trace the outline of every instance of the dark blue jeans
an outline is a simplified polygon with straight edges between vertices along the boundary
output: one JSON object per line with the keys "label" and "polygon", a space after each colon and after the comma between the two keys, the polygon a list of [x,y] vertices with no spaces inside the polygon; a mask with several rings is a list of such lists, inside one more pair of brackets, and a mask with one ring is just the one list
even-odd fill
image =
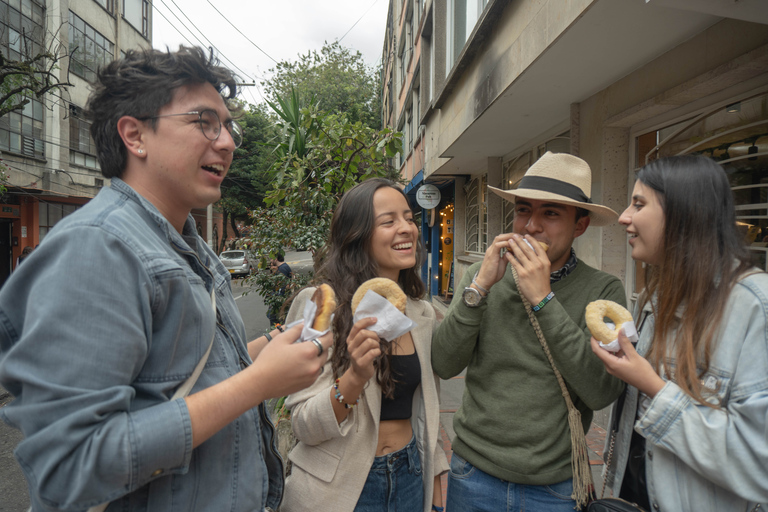
{"label": "dark blue jeans", "polygon": [[419,453],[415,437],[407,445],[399,451],[375,458],[354,512],[417,512],[423,510],[424,493],[422,475],[422,470]]}
{"label": "dark blue jeans", "polygon": [[573,512],[576,505],[571,496],[573,490],[572,479],[549,485],[522,485],[505,481],[483,472],[454,453],[451,462],[448,480],[445,512]]}

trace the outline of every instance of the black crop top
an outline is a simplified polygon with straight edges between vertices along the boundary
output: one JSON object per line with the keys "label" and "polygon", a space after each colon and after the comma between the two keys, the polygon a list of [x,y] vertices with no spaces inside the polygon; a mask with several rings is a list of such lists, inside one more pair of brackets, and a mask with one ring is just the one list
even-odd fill
{"label": "black crop top", "polygon": [[390,356],[390,366],[391,372],[396,381],[393,395],[393,399],[388,399],[382,394],[380,421],[388,420],[407,419],[411,418],[412,412],[412,403],[414,394],[421,381],[421,372],[418,355],[415,351],[413,354],[405,355],[394,355]]}

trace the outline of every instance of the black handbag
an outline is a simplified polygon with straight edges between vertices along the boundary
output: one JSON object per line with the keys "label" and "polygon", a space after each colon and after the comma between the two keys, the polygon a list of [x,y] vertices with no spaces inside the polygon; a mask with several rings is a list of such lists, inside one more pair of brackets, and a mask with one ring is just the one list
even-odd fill
{"label": "black handbag", "polygon": [[591,502],[587,507],[587,512],[645,512],[645,510],[636,504],[627,501],[620,498],[603,498]]}

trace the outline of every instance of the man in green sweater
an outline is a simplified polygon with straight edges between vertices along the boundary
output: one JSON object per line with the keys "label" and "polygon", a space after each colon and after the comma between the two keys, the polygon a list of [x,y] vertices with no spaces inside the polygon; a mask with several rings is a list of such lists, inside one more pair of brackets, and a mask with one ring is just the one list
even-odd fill
{"label": "man in green sweater", "polygon": [[[594,412],[609,405],[622,393],[624,383],[607,374],[600,360],[592,353],[584,315],[586,306],[592,301],[605,298],[626,306],[625,290],[617,278],[577,260],[571,243],[591,225],[603,226],[616,221],[619,215],[608,207],[590,203],[591,170],[586,162],[572,155],[546,153],[527,171],[516,190],[489,189],[514,203],[514,233],[498,235],[486,251],[483,261],[474,264],[466,271],[448,313],[433,338],[432,369],[445,380],[467,368],[463,401],[454,418],[455,437],[447,493],[446,512],[521,510],[539,512],[574,511],[571,441],[566,403],[554,373],[526,313],[521,294],[530,302],[554,360],[587,431]],[[510,265],[518,272],[519,288],[516,284]],[[547,250],[536,242],[548,243]]]}

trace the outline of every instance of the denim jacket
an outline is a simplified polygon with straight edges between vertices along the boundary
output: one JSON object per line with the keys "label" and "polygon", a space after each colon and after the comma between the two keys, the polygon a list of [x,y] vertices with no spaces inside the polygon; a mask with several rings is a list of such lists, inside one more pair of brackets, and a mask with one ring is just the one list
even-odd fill
{"label": "denim jacket", "polygon": [[[620,413],[611,463],[605,470],[606,486],[618,497],[624,475],[633,427],[646,439],[645,458],[649,500],[654,511],[675,512],[687,511],[706,512],[740,511],[751,512],[760,503],[765,510],[768,502],[768,274],[762,273],[746,277],[735,285],[727,304],[709,368],[702,380],[707,402],[720,404],[722,408],[714,409],[696,403],[673,382],[669,380],[638,419],[638,389],[628,385],[624,406]],[[655,323],[649,304],[635,315],[639,331],[638,353],[644,356],[650,348]],[[614,405],[609,425],[615,425],[617,409]],[[666,363],[674,371],[674,353]],[[605,454],[610,450],[610,435],[606,441]]]}
{"label": "denim jacket", "polygon": [[[261,511],[279,506],[283,485],[282,465],[274,444],[274,430],[262,405],[246,412],[193,451],[190,416],[184,399],[169,400],[176,388],[189,377],[215,335],[212,351],[192,393],[229,378],[251,363],[246,347],[245,328],[231,292],[229,273],[198,235],[191,215],[179,235],[155,207],[117,178],[104,189],[84,208],[59,222],[36,251],[0,290],[0,382],[16,399],[0,412],[1,418],[25,434],[15,453],[28,482],[33,510],[81,510],[110,501],[109,511]],[[216,298],[216,314],[212,311],[210,293],[213,288]]]}

